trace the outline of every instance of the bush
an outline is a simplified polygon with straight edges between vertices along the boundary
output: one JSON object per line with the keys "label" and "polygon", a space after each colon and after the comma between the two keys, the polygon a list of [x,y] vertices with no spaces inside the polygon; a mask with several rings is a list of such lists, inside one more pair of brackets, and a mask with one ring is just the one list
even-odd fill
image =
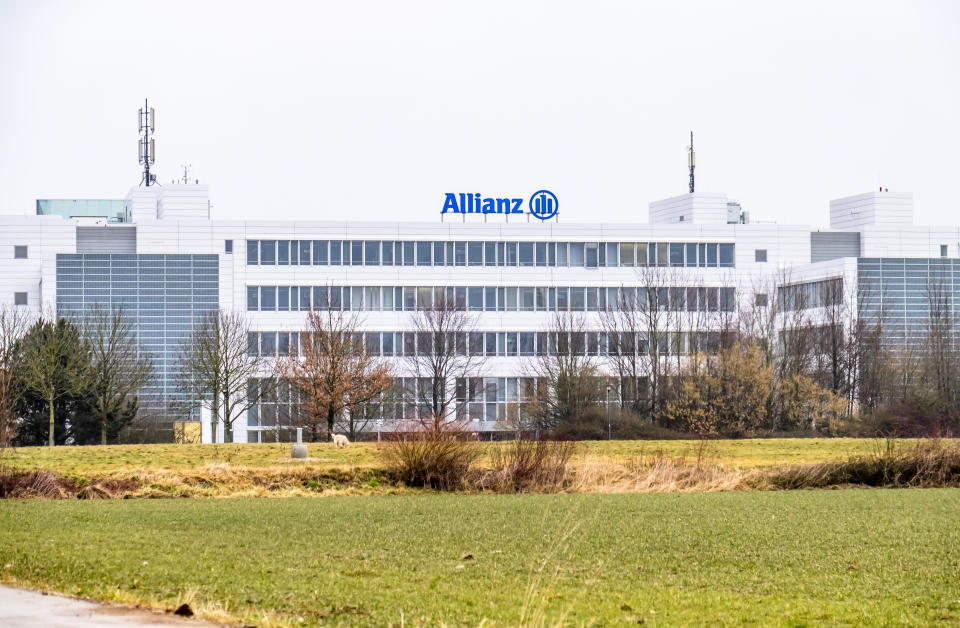
{"label": "bush", "polygon": [[816,488],[841,485],[858,485],[887,488],[960,486],[960,443],[945,444],[938,440],[921,442],[911,449],[904,450],[892,440],[887,440],[885,445],[872,455],[855,457],[845,462],[795,466],[772,470],[766,477],[772,488],[785,489]]}
{"label": "bush", "polygon": [[540,439],[534,440],[519,438],[493,450],[490,469],[481,474],[477,480],[480,487],[503,493],[536,491],[545,492],[560,489],[566,476],[567,465],[576,448],[575,442]]}
{"label": "bush", "polygon": [[447,490],[453,490],[464,487],[472,465],[480,455],[480,451],[471,434],[455,423],[394,433],[381,449],[381,454],[389,475],[393,480],[410,486]]}

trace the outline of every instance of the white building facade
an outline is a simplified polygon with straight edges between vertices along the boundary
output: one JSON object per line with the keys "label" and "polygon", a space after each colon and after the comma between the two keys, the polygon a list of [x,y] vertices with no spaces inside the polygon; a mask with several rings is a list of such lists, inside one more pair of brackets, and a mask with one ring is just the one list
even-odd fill
{"label": "white building facade", "polygon": [[[584,322],[582,346],[603,368],[606,349],[603,312],[651,287],[650,274],[657,273],[658,306],[698,320],[697,332],[709,333],[744,307],[770,307],[775,299],[793,299],[795,307],[822,308],[820,282],[839,282],[874,311],[895,312],[906,330],[918,303],[920,282],[945,272],[960,287],[960,227],[922,227],[912,224],[912,195],[879,191],[830,202],[830,230],[750,221],[738,205],[720,194],[687,194],[650,204],[649,223],[566,223],[580,212],[565,209],[562,222],[537,218],[533,198],[521,214],[440,212],[441,204],[429,212],[436,220],[420,222],[228,221],[211,219],[207,185],[178,184],[136,188],[123,200],[37,201],[37,215],[0,218],[0,303],[46,313],[81,314],[95,305],[122,305],[134,318],[140,345],[153,361],[158,374],[142,394],[142,404],[162,409],[177,399],[177,355],[195,323],[211,310],[243,311],[251,324],[250,351],[272,356],[289,353],[310,309],[338,308],[359,312],[367,350],[394,362],[403,377],[404,352],[410,353],[415,312],[444,298],[470,312],[475,324],[466,345],[484,357],[482,372],[475,373],[478,393],[463,399],[462,411],[477,431],[492,431],[516,418],[526,379],[534,377],[533,363],[549,349],[548,332],[556,312],[577,312]],[[258,406],[234,423],[234,441],[255,442],[280,438],[295,400],[280,398]],[[680,338],[668,351],[687,352],[693,340]]]}

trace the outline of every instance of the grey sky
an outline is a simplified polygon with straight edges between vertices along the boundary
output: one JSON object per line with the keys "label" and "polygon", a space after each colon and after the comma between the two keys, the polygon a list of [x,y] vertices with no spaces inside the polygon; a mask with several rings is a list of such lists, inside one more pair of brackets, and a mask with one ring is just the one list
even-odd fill
{"label": "grey sky", "polygon": [[697,191],[726,192],[759,220],[827,225],[829,199],[884,187],[914,192],[917,222],[957,224],[960,122],[960,3],[912,2],[419,2],[51,2],[0,0],[0,213],[32,213],[35,198],[120,198],[138,179],[135,115],[145,96],[157,110],[157,175],[161,184],[181,175],[179,164],[192,163],[194,176],[210,184],[215,218],[438,220],[445,191],[524,197],[543,187],[558,194],[563,222],[646,220],[648,201],[687,192],[685,148],[691,128],[697,136]]}

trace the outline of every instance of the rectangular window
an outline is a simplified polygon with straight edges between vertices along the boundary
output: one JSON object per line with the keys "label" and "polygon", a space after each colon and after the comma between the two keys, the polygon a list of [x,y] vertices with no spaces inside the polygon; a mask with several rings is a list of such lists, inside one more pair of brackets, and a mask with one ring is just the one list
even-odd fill
{"label": "rectangular window", "polygon": [[557,246],[555,242],[549,242],[548,245],[548,256],[547,265],[553,267],[557,266]]}
{"label": "rectangular window", "polygon": [[585,246],[585,266],[588,268],[596,268],[600,265],[600,261],[598,258],[598,243],[587,243]]}
{"label": "rectangular window", "polygon": [[585,266],[584,252],[584,243],[580,242],[569,243],[569,266],[572,267],[581,268]]}
{"label": "rectangular window", "polygon": [[656,266],[668,266],[669,258],[669,247],[668,243],[656,243]]}
{"label": "rectangular window", "polygon": [[574,311],[583,311],[586,309],[585,292],[585,288],[581,287],[570,287],[570,309]]}
{"label": "rectangular window", "polygon": [[454,266],[454,243],[449,241],[445,243],[445,266]]}
{"label": "rectangular window", "polygon": [[260,265],[276,265],[276,241],[272,240],[264,240],[260,242]]}
{"label": "rectangular window", "polygon": [[483,263],[483,242],[474,242],[472,241],[467,243],[468,251],[468,266],[481,266]]}
{"label": "rectangular window", "polygon": [[466,242],[454,242],[454,266],[466,266]]}
{"label": "rectangular window", "polygon": [[505,266],[505,242],[497,242],[497,266]]}
{"label": "rectangular window", "polygon": [[767,249],[755,249],[755,262],[767,262]]}
{"label": "rectangular window", "polygon": [[483,287],[472,286],[468,288],[468,309],[471,311],[482,311],[483,307]]}
{"label": "rectangular window", "polygon": [[255,286],[247,286],[247,302],[248,300],[247,309],[249,311],[257,311],[259,308],[259,287]]}
{"label": "rectangular window", "polygon": [[263,332],[261,335],[261,349],[262,355],[269,356],[276,356],[276,332]]}
{"label": "rectangular window", "polygon": [[259,351],[259,334],[256,332],[248,332],[247,337],[247,346],[248,344],[247,352],[249,356],[254,356],[258,355]]}
{"label": "rectangular window", "polygon": [[329,307],[329,292],[327,286],[313,286],[313,307],[318,310],[327,310]]}
{"label": "rectangular window", "polygon": [[489,241],[484,243],[484,252],[485,256],[484,263],[485,266],[496,266],[496,242],[491,242]]}
{"label": "rectangular window", "polygon": [[525,267],[533,266],[533,242],[519,242],[519,265]]}
{"label": "rectangular window", "polygon": [[299,265],[299,255],[300,241],[294,240],[290,242],[290,265]]}
{"label": "rectangular window", "polygon": [[516,287],[508,287],[504,289],[505,293],[506,311],[517,311],[518,308],[517,289]]}
{"label": "rectangular window", "polygon": [[247,265],[257,265],[259,261],[259,241],[255,240],[247,240]]}
{"label": "rectangular window", "polygon": [[718,245],[714,243],[712,244],[707,244],[707,266],[712,267],[718,267],[718,260],[717,255]]}
{"label": "rectangular window", "polygon": [[402,243],[403,247],[403,266],[411,266],[415,265],[414,250],[415,252],[415,243],[411,241],[405,241]]}
{"label": "rectangular window", "polygon": [[364,244],[364,250],[365,254],[364,261],[365,265],[380,265],[380,255],[381,245],[379,241],[366,241]]}
{"label": "rectangular window", "polygon": [[485,307],[486,311],[497,311],[497,288],[488,286],[489,287],[485,287]]}
{"label": "rectangular window", "polygon": [[300,288],[299,293],[299,311],[309,311],[311,308],[311,301],[310,303],[311,292],[310,288],[306,286]]}
{"label": "rectangular window", "polygon": [[260,290],[260,311],[276,311],[276,296],[277,290],[276,286],[262,286]]}
{"label": "rectangular window", "polygon": [[359,266],[363,265],[363,241],[351,241],[350,248],[351,246],[351,265],[355,266]]}
{"label": "rectangular window", "polygon": [[[940,248],[940,256],[943,257],[947,257],[948,255],[948,245],[941,245]],[[24,257],[26,257],[26,255],[24,252]]]}
{"label": "rectangular window", "polygon": [[289,287],[285,286],[279,286],[278,290],[277,307],[278,311],[289,311],[290,307],[290,294]]}
{"label": "rectangular window", "polygon": [[[224,247],[225,254],[233,254],[233,240],[224,240]],[[23,248],[23,253],[22,258],[26,258],[26,247],[22,247]],[[16,247],[17,249],[22,248],[20,247]]]}
{"label": "rectangular window", "polygon": [[520,307],[521,311],[534,311],[534,287],[520,287]]}
{"label": "rectangular window", "polygon": [[506,266],[517,266],[517,242],[505,242],[506,248]]}
{"label": "rectangular window", "polygon": [[725,287],[720,289],[720,311],[730,312],[734,311],[736,307],[735,289],[731,287]]}
{"label": "rectangular window", "polygon": [[760,307],[768,307],[768,295],[765,293],[756,293],[755,296],[755,306]]}
{"label": "rectangular window", "polygon": [[670,243],[670,267],[680,267],[684,266],[684,245],[681,243]]}
{"label": "rectangular window", "polygon": [[730,243],[719,244],[719,267],[734,267],[734,245]]}
{"label": "rectangular window", "polygon": [[403,302],[405,311],[415,311],[415,288],[407,286],[403,288]]}
{"label": "rectangular window", "polygon": [[19,306],[24,306],[28,305],[28,292],[14,292],[14,305]]}
{"label": "rectangular window", "polygon": [[328,265],[328,241],[318,240],[313,242],[313,265]]}
{"label": "rectangular window", "polygon": [[381,243],[382,255],[382,265],[387,266],[393,266],[393,241],[385,241]]}
{"label": "rectangular window", "polygon": [[337,266],[341,265],[341,241],[336,240],[330,241],[329,264]]}
{"label": "rectangular window", "polygon": [[417,242],[416,263],[417,266],[431,266],[431,242],[422,241]]}
{"label": "rectangular window", "polygon": [[697,245],[694,243],[688,243],[685,245],[686,249],[685,267],[697,267]]}
{"label": "rectangular window", "polygon": [[289,265],[289,241],[283,240],[277,241],[277,265]]}
{"label": "rectangular window", "polygon": [[556,299],[557,305],[556,309],[559,311],[566,311],[569,309],[568,296],[568,287],[560,287],[556,289],[557,296]]}
{"label": "rectangular window", "polygon": [[299,263],[302,265],[311,265],[311,257],[312,241],[308,240],[303,240],[298,243],[299,251]]}
{"label": "rectangular window", "polygon": [[537,242],[535,245],[535,262],[537,267],[546,266],[546,258],[547,242]]}

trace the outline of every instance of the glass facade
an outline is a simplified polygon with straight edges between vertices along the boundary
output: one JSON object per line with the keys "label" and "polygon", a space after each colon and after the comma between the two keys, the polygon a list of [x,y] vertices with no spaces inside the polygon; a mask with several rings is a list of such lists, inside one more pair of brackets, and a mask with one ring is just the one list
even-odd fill
{"label": "glass facade", "polygon": [[36,214],[59,216],[63,218],[80,217],[105,217],[109,223],[129,223],[131,219],[129,200],[97,199],[43,199],[36,201]]}
{"label": "glass facade", "polygon": [[424,241],[299,240],[247,240],[247,265],[284,266],[292,265],[347,266],[506,266],[529,267],[582,267],[586,268],[651,266],[701,268],[712,267],[731,268],[735,266],[735,245],[731,243],[621,242]]}
{"label": "glass facade", "polygon": [[857,288],[860,316],[876,324],[881,324],[884,338],[890,345],[907,347],[914,346],[926,336],[932,322],[950,323],[946,328],[956,333],[960,326],[960,259],[938,258],[859,258],[857,262],[858,270]]}
{"label": "glass facade", "polygon": [[161,411],[183,398],[177,389],[178,366],[178,352],[191,333],[194,325],[205,315],[219,307],[218,255],[180,254],[163,255],[111,254],[58,254],[56,262],[57,287],[56,292],[57,314],[66,317],[81,317],[97,306],[123,309],[132,321],[138,346],[151,359],[155,373],[141,394],[140,401],[142,407]]}

